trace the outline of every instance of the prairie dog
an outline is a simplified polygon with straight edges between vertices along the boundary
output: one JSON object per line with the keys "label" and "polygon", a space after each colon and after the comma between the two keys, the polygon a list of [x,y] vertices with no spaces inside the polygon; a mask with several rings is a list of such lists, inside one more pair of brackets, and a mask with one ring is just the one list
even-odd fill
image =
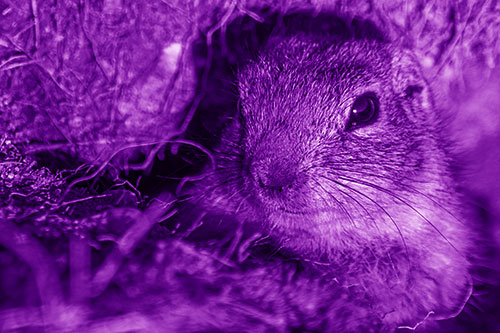
{"label": "prairie dog", "polygon": [[382,330],[392,330],[400,326],[413,326],[427,318],[442,319],[457,315],[470,295],[471,285],[467,256],[472,240],[469,228],[464,221],[460,198],[451,175],[445,141],[441,136],[441,123],[432,102],[432,94],[411,52],[375,38],[331,38],[303,33],[272,37],[258,57],[239,70],[237,75],[239,99],[239,114],[226,128],[216,152],[216,169],[202,181],[194,192],[200,193],[202,205],[209,213],[231,215],[237,220],[264,230],[281,247],[306,261],[317,261],[327,264],[331,273],[345,286],[358,285],[370,302],[370,308],[383,322]]}

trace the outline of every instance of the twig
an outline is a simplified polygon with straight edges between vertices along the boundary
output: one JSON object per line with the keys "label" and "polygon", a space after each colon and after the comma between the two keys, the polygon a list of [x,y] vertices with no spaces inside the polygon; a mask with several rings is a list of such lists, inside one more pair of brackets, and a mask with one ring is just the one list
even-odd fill
{"label": "twig", "polygon": [[92,333],[112,332],[117,333],[123,333],[135,331],[138,332],[158,332],[158,326],[151,319],[151,317],[136,312],[132,312],[110,318],[102,319],[93,323],[88,327],[86,328],[85,332]]}
{"label": "twig", "polygon": [[148,146],[153,144],[157,144],[157,142],[149,142],[147,143],[138,143],[125,146],[119,149],[114,152],[100,165],[98,169],[89,175],[75,180],[70,183],[67,187],[62,195],[59,200],[61,202],[64,198],[74,186],[80,183],[91,180],[99,175],[106,167],[116,155],[123,151],[127,149]]}
{"label": "twig", "polygon": [[211,47],[213,34],[219,29],[227,23],[230,17],[234,11],[237,5],[237,1],[233,0],[233,2],[232,0],[228,9],[224,14],[222,18],[214,25],[211,27],[207,33],[207,43],[209,47]]}
{"label": "twig", "polygon": [[241,263],[245,260],[247,259],[250,254],[250,253],[251,252],[247,251],[252,244],[253,243],[263,235],[259,233],[254,233],[254,234],[240,244],[237,255],[237,259],[239,263]]}
{"label": "twig", "polygon": [[264,22],[264,18],[252,11],[245,7],[242,3],[238,1],[238,3],[237,7],[240,12],[249,16],[260,23],[262,23]]}
{"label": "twig", "polygon": [[55,265],[46,249],[34,238],[20,229],[17,225],[7,220],[0,219],[0,244],[9,249],[30,266],[33,272],[42,304],[42,321],[45,321],[45,325],[55,322],[60,308],[64,303],[62,295],[61,286]]}
{"label": "twig", "polygon": [[88,285],[90,278],[90,246],[87,241],[75,236],[71,236],[69,245],[70,269],[70,292],[72,302],[86,307],[89,295],[88,289]]}
{"label": "twig", "polygon": [[43,317],[39,307],[24,307],[22,308],[17,308],[4,310],[0,312],[0,332],[13,332],[16,330],[20,331],[22,328],[39,326],[43,321]]}
{"label": "twig", "polygon": [[83,202],[91,200],[96,199],[111,197],[113,195],[109,194],[105,194],[101,195],[97,195],[83,198],[77,199],[70,201],[62,202],[57,204],[57,208],[59,208],[65,206]]}
{"label": "twig", "polygon": [[193,101],[177,133],[173,134],[172,137],[176,136],[178,134],[183,134],[186,130],[192,119],[197,108],[203,97],[203,94],[206,89],[206,86],[208,81],[208,77],[212,63],[213,57],[212,42],[213,34],[221,27],[226,24],[236,7],[238,1],[232,1],[228,9],[220,21],[209,29],[206,36],[207,39],[206,42],[208,46],[208,54],[205,63],[205,68],[204,68],[201,80],[201,93],[197,93],[193,100]]}
{"label": "twig", "polygon": [[427,320],[430,316],[434,314],[434,311],[429,311],[422,321],[421,321],[417,323],[413,326],[398,326],[397,329],[404,329],[415,330]]}
{"label": "twig", "polygon": [[222,257],[225,261],[230,261],[232,256],[234,255],[238,246],[239,245],[243,235],[243,222],[240,221],[232,239],[226,252]]}
{"label": "twig", "polygon": [[0,165],[16,165],[21,164],[24,162],[10,160],[6,160],[4,161],[0,161]]}
{"label": "twig", "polygon": [[85,4],[83,0],[79,0],[79,18],[82,31],[85,38],[89,44],[92,55],[94,58],[97,66],[105,78],[107,82],[111,82],[107,75],[104,69],[100,63],[97,57],[94,46],[85,28],[85,13],[82,13],[83,10],[84,12],[87,8],[86,2]]}
{"label": "twig", "polygon": [[[211,165],[211,171],[214,171],[216,167],[216,163],[215,158],[212,153],[206,148],[202,145],[196,142],[188,140],[182,139],[178,139],[174,140],[171,140],[170,143],[177,143],[190,145],[197,148],[207,155],[210,159]],[[189,181],[194,181],[202,179],[206,176],[203,172],[203,174],[196,176],[192,176],[184,177],[178,185],[176,190],[176,194],[178,197],[185,183]]]}
{"label": "twig", "polygon": [[1,63],[0,65],[0,69],[9,63],[15,60],[22,59],[26,59],[26,56],[24,55],[17,55],[19,56],[14,56],[10,57],[6,60]]}
{"label": "twig", "polygon": [[[203,225],[203,219],[207,214],[206,212],[202,212],[191,225],[182,235],[182,238],[187,238],[197,229]],[[177,230],[180,225],[179,223],[177,226]],[[176,230],[172,231],[175,232]]]}
{"label": "twig", "polygon": [[[34,26],[34,23],[30,23],[30,24],[19,31],[14,35],[11,37],[17,38],[25,32],[30,29]],[[18,49],[25,53],[23,49],[15,43],[7,36],[6,36],[9,40],[11,43],[13,45]]]}
{"label": "twig", "polygon": [[154,158],[158,152],[164,145],[165,144],[157,144],[149,153],[146,159],[143,163],[137,164],[129,164],[126,169],[135,170],[146,170],[152,163],[154,159]]}
{"label": "twig", "polygon": [[113,249],[97,272],[92,280],[91,297],[97,297],[105,290],[120,267],[125,257],[129,255],[140,241],[153,226],[156,223],[162,219],[168,218],[175,214],[177,210],[171,210],[167,217],[162,217],[166,209],[161,203],[155,201],[144,213],[136,209],[124,208],[114,210],[114,212],[121,214],[131,214],[136,218],[133,224],[117,242],[117,246]]}
{"label": "twig", "polygon": [[39,42],[39,30],[40,32],[39,21],[37,11],[37,4],[36,0],[31,0],[31,6],[32,12],[34,19],[34,30],[35,44],[35,49],[38,50]]}
{"label": "twig", "polygon": [[[129,188],[130,186],[131,191],[134,192],[134,193],[139,201],[142,201],[142,195],[138,189],[137,190],[137,185],[135,186],[128,181],[129,180],[121,179],[120,177],[116,177],[114,180],[115,183],[110,187],[110,190],[114,188],[119,188],[117,187],[128,185]],[[140,179],[142,177],[139,177],[139,181]]]}
{"label": "twig", "polygon": [[28,61],[20,63],[16,63],[6,66],[5,67],[0,69],[1,71],[5,71],[29,65],[37,63],[37,61],[35,60],[30,60],[32,61]]}

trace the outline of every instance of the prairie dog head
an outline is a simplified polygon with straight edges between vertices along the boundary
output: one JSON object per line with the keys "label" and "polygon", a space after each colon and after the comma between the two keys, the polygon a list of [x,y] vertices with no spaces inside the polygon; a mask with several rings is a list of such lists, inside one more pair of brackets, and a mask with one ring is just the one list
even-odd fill
{"label": "prairie dog head", "polygon": [[418,66],[407,53],[374,41],[344,41],[331,44],[296,36],[275,43],[239,73],[240,117],[227,137],[240,142],[241,176],[251,204],[263,213],[270,224],[289,239],[288,244],[300,252],[321,253],[363,247],[380,239],[407,247],[424,239],[434,239],[433,245],[452,248],[449,243],[461,242],[462,230],[458,222],[446,211],[454,201],[445,156],[438,138],[438,121],[431,104],[427,85],[420,75]]}
{"label": "prairie dog head", "polygon": [[[355,281],[365,273],[373,291],[393,287],[405,294],[407,288],[413,288],[414,294],[406,295],[411,305],[405,305],[408,316],[395,312],[395,322],[429,310],[450,314],[463,306],[470,284],[466,254],[469,243],[466,225],[461,218],[460,200],[452,181],[443,142],[440,138],[440,122],[432,103],[429,89],[410,53],[380,42],[363,40],[337,41],[310,39],[304,34],[272,41],[259,57],[238,72],[238,85],[240,98],[239,115],[228,128],[220,145],[217,176],[211,179],[218,188],[215,195],[220,209],[240,216],[243,221],[262,223],[282,246],[307,259],[328,261],[342,267],[345,274],[353,276]],[[407,282],[401,283],[400,276],[406,276]]]}
{"label": "prairie dog head", "polygon": [[441,140],[441,124],[428,86],[412,53],[377,39],[331,38],[303,33],[289,35],[272,37],[256,58],[239,69],[237,76],[239,107],[236,117],[232,117],[221,137],[215,156],[216,168],[209,173],[197,190],[203,206],[217,217],[221,214],[261,229],[282,248],[305,260],[325,262],[346,286],[359,285],[374,299],[375,309],[390,325],[422,319],[430,312],[451,316],[461,309],[470,291],[469,265],[466,258],[469,245],[469,230],[463,221],[459,195],[454,186],[445,149],[446,141]]}

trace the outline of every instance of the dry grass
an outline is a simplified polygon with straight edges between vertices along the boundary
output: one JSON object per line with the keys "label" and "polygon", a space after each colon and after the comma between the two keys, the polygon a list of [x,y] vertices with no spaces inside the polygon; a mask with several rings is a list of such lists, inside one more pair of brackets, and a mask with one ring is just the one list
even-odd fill
{"label": "dry grass", "polygon": [[[499,59],[500,6],[493,1],[343,1],[313,0],[307,3],[295,0],[281,1],[279,7],[271,0],[205,1],[82,1],[0,0],[0,246],[1,285],[0,331],[30,330],[35,331],[140,332],[190,331],[214,326],[221,322],[233,329],[258,331],[267,329],[282,331],[305,320],[317,322],[316,313],[322,310],[325,317],[343,309],[330,309],[324,296],[337,297],[345,292],[340,286],[305,277],[291,282],[291,264],[279,262],[269,264],[245,259],[260,235],[245,240],[239,235],[229,235],[227,242],[201,249],[180,239],[155,237],[156,225],[176,214],[172,196],[146,200],[135,186],[120,176],[120,172],[135,170],[150,171],[153,159],[170,143],[189,144],[209,155],[202,146],[178,138],[186,129],[201,98],[196,92],[198,81],[190,46],[204,34],[209,47],[215,33],[243,14],[261,20],[260,9],[266,7],[284,13],[310,8],[317,11],[338,10],[349,15],[368,17],[385,28],[392,39],[412,48],[418,56],[429,80],[433,82],[441,107],[453,105],[459,109],[469,101],[456,98],[468,93],[477,100],[483,100],[485,88],[475,81],[485,79],[487,89],[498,87],[499,81],[493,76]],[[465,108],[453,130],[458,133],[466,127],[477,136],[487,127],[490,139],[499,133],[500,123],[483,122],[484,117],[498,118],[497,108],[485,108],[487,115]],[[55,172],[37,165],[33,153],[65,151],[76,167]],[[234,301],[245,297],[246,292],[260,306],[249,306]],[[102,175],[113,183],[104,190],[99,185]],[[478,139],[466,149],[473,151],[485,141]],[[500,106],[497,93],[493,93],[490,104]],[[205,298],[201,300],[191,293],[194,287]],[[244,322],[233,324],[234,318],[245,318]],[[247,262],[249,273],[240,269]],[[205,59],[208,68],[212,59]]]}

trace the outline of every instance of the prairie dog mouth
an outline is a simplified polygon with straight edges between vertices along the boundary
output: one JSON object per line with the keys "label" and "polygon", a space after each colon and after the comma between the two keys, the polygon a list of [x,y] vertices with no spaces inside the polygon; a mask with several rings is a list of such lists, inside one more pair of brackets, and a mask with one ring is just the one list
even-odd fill
{"label": "prairie dog mouth", "polygon": [[315,212],[307,211],[299,211],[291,210],[281,207],[279,207],[278,210],[282,212],[284,212],[288,214],[295,215],[310,215],[314,213]]}
{"label": "prairie dog mouth", "polygon": [[330,210],[326,207],[314,209],[302,210],[298,210],[288,209],[283,207],[279,207],[278,210],[279,212],[283,212],[287,214],[294,215],[314,215]]}

